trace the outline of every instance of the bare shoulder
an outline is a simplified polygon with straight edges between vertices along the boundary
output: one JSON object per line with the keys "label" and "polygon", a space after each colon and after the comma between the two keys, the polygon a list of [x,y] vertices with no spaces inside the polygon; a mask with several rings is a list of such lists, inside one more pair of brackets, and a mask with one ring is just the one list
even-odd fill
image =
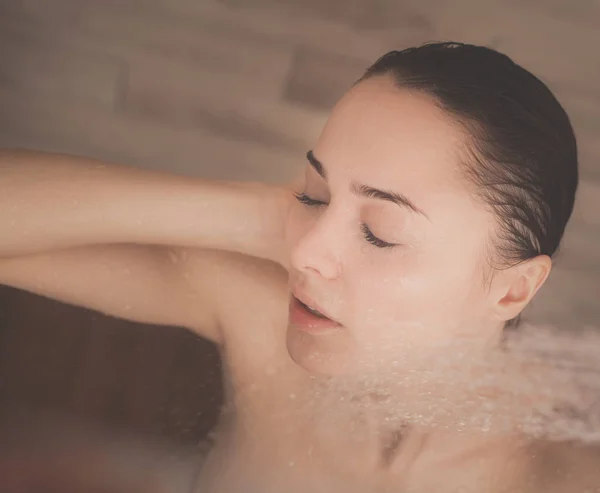
{"label": "bare shoulder", "polygon": [[235,335],[230,332],[240,325],[259,323],[261,318],[272,318],[274,313],[280,313],[287,304],[287,271],[279,265],[270,261],[231,252],[212,250],[190,249],[182,249],[177,252],[178,260],[187,271],[192,289],[211,292],[217,320],[223,332],[224,339]]}

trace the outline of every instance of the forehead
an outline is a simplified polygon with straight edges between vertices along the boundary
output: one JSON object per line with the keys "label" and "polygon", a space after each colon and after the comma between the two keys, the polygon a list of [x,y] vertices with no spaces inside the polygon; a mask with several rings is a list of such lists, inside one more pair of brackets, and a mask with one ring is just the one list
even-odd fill
{"label": "forehead", "polygon": [[396,87],[390,77],[375,77],[355,85],[335,106],[315,148],[315,153],[334,177],[336,173],[351,172],[354,179],[372,183],[376,186],[406,186],[434,187],[446,191],[450,187],[462,187],[459,178],[459,152],[464,141],[460,126],[455,123],[426,95]]}

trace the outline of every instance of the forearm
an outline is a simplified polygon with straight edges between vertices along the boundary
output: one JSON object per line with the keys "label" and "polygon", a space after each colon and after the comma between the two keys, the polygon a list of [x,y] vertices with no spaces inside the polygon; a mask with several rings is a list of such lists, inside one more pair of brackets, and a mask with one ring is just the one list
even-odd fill
{"label": "forearm", "polygon": [[279,202],[282,192],[268,185],[215,182],[122,166],[107,164],[92,160],[59,155],[27,152],[0,152],[0,257],[20,255],[58,249],[97,244],[133,243],[211,248],[229,250],[278,261],[281,249],[279,229],[281,209]]}

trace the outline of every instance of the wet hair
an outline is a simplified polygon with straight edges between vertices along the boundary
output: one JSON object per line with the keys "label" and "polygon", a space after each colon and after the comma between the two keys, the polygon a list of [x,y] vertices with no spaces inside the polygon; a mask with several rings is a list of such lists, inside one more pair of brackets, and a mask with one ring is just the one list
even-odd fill
{"label": "wet hair", "polygon": [[566,112],[545,84],[505,55],[489,48],[453,42],[434,43],[385,54],[368,69],[360,80],[380,75],[391,75],[398,87],[420,92],[429,96],[465,130],[464,175],[474,184],[477,195],[494,214],[498,222],[498,233],[493,240],[493,268],[504,268],[540,255],[553,256],[558,248],[573,209],[578,180],[577,146],[573,130]]}

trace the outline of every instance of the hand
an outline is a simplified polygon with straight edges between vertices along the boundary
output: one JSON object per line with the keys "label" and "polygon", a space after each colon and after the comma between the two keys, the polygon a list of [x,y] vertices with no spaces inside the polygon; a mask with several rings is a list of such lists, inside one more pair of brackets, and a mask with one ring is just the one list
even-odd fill
{"label": "hand", "polygon": [[292,207],[295,203],[294,190],[288,184],[283,186],[266,188],[264,193],[265,203],[265,210],[269,211],[263,216],[268,224],[265,224],[266,238],[266,257],[276,262],[289,271],[291,262],[290,255],[290,250],[288,242],[288,232],[289,220]]}

